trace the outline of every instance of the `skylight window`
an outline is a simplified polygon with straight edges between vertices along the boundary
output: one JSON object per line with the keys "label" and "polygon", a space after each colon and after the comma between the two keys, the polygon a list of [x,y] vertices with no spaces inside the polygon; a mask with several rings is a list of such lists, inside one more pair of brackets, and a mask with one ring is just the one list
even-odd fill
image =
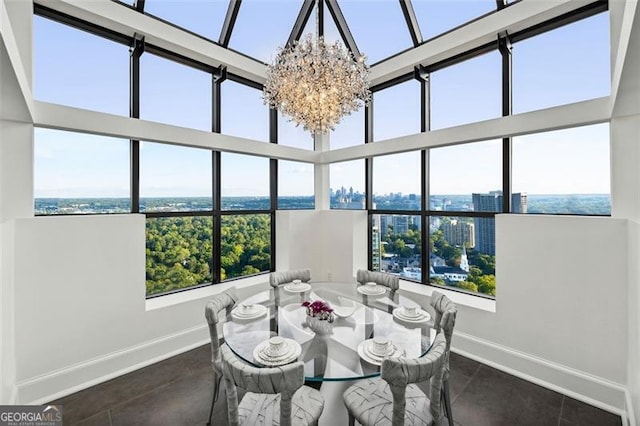
{"label": "skylight window", "polygon": [[214,41],[218,41],[221,29],[229,2],[226,0],[204,1],[188,0],[146,0],[144,7],[145,12],[169,22]]}
{"label": "skylight window", "polygon": [[496,10],[496,0],[413,0],[412,3],[424,41],[430,39],[441,34],[475,19],[485,14]]}
{"label": "skylight window", "polygon": [[340,7],[357,45],[359,49],[367,58],[367,63],[372,64],[413,46],[409,31],[400,6],[397,2],[389,1],[366,2],[341,2]]}
{"label": "skylight window", "polygon": [[248,1],[242,3],[231,36],[229,46],[231,48],[268,64],[274,58],[278,47],[285,46],[294,23],[299,12],[301,3],[288,1]]}

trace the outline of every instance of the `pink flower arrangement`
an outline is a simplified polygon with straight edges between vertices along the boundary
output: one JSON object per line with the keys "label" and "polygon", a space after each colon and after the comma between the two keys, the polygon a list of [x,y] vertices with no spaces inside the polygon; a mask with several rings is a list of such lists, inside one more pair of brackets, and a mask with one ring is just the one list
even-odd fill
{"label": "pink flower arrangement", "polygon": [[308,316],[317,318],[321,320],[328,320],[329,322],[333,322],[334,318],[333,310],[328,303],[322,300],[317,300],[312,302],[308,301],[303,301],[302,306],[306,307],[307,314]]}

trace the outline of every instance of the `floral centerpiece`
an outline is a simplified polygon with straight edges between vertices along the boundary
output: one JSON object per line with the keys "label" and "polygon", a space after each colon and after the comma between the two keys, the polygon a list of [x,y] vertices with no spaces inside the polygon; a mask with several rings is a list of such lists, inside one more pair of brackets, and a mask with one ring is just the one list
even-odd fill
{"label": "floral centerpiece", "polygon": [[334,315],[333,310],[328,303],[322,300],[317,300],[312,302],[308,301],[304,301],[302,304],[306,309],[307,314],[309,317],[316,318],[320,320],[325,320],[329,322],[334,322]]}

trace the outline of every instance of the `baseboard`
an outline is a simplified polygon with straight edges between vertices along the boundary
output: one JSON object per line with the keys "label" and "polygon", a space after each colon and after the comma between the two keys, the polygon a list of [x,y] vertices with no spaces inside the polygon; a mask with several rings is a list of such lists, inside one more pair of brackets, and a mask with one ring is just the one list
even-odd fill
{"label": "baseboard", "polygon": [[626,426],[636,426],[637,424],[634,409],[632,398],[630,391],[627,389],[625,392],[626,415]]}
{"label": "baseboard", "polygon": [[20,404],[43,404],[122,375],[205,344],[209,341],[208,326],[204,324],[146,342],[118,351],[22,381],[17,383],[17,399]]}
{"label": "baseboard", "polygon": [[623,418],[627,417],[630,401],[626,403],[626,386],[550,361],[489,341],[461,332],[455,332],[452,344],[452,351],[531,382],[618,415]]}

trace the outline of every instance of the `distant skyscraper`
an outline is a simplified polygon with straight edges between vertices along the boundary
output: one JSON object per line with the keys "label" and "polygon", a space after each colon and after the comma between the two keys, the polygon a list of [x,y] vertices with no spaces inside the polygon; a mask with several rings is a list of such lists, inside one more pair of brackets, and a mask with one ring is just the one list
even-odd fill
{"label": "distant skyscraper", "polygon": [[373,215],[372,238],[372,271],[380,271],[381,263],[381,245],[380,222],[380,216]]}
{"label": "distant skyscraper", "polygon": [[[491,255],[495,255],[495,218],[475,218],[475,235],[476,249],[482,253]],[[473,193],[472,196],[474,211],[495,212],[502,212],[503,196],[501,191],[491,191],[488,193]],[[526,213],[527,209],[527,194],[513,193],[511,200],[512,212],[517,213]]]}
{"label": "distant skyscraper", "polygon": [[473,223],[464,222],[454,219],[447,222],[443,223],[441,228],[443,232],[445,240],[450,244],[454,246],[460,246],[475,247],[475,227]]}
{"label": "distant skyscraper", "polygon": [[409,217],[404,215],[393,215],[392,217],[393,233],[397,235],[400,234],[406,234],[409,229]]}

